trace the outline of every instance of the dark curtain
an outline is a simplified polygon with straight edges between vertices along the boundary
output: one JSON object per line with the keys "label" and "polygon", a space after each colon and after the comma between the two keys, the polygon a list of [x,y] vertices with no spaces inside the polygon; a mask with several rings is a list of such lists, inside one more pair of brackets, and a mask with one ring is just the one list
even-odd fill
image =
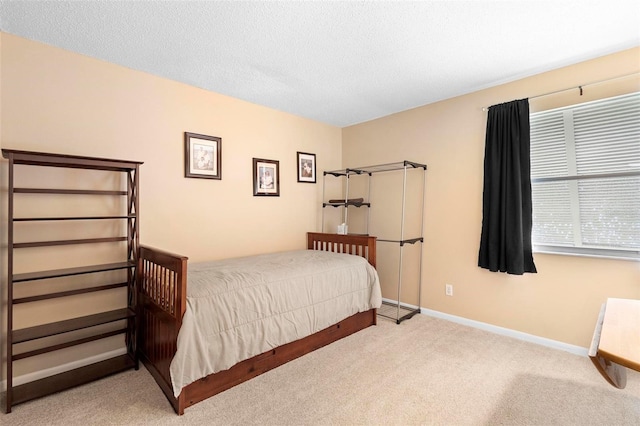
{"label": "dark curtain", "polygon": [[537,273],[533,260],[531,240],[532,220],[532,210],[530,168],[530,140],[529,107],[528,99],[524,99],[491,106],[488,111],[486,134],[484,168],[483,211],[482,230],[478,265],[494,272],[498,271],[521,275],[526,272]]}

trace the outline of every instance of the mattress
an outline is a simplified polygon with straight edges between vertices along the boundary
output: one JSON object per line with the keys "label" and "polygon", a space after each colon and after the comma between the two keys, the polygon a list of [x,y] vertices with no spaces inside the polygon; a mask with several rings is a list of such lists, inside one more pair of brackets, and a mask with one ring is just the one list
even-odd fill
{"label": "mattress", "polygon": [[186,309],[177,341],[177,350],[170,367],[174,395],[178,397],[183,387],[210,374],[227,369],[239,362],[320,331],[354,314],[380,307],[382,298],[377,272],[363,257],[315,250],[298,250],[210,262],[190,264],[188,268],[187,298]]}

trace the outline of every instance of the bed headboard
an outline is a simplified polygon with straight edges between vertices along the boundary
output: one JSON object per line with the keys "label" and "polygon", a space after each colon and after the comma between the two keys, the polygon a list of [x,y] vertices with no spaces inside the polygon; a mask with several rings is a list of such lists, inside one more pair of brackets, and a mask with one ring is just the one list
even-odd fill
{"label": "bed headboard", "polygon": [[376,268],[376,241],[377,237],[361,235],[348,235],[307,232],[307,249],[316,250],[328,251],[340,253],[344,253],[361,256],[367,259],[372,266]]}

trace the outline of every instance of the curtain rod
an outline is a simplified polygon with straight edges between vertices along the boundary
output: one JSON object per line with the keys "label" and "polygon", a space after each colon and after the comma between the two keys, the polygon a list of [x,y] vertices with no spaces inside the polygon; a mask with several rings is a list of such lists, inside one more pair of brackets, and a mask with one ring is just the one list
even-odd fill
{"label": "curtain rod", "polygon": [[[627,78],[633,76],[640,75],[640,72],[637,72],[629,74],[623,75],[611,78],[597,81],[584,84],[567,88],[545,93],[543,94],[528,97],[528,99],[534,99],[560,93],[571,90],[578,89],[580,90],[580,96],[584,95],[583,94],[583,88],[585,87],[603,83],[620,79]],[[483,111],[487,111],[489,107],[483,107]]]}

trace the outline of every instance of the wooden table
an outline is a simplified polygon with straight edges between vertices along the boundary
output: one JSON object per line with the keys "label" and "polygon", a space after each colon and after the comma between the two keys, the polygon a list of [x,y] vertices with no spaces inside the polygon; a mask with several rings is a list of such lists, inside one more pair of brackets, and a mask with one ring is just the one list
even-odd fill
{"label": "wooden table", "polygon": [[589,356],[596,367],[609,383],[616,387],[621,389],[626,386],[626,367],[640,372],[640,300],[608,298],[606,303],[602,306],[589,351]]}

